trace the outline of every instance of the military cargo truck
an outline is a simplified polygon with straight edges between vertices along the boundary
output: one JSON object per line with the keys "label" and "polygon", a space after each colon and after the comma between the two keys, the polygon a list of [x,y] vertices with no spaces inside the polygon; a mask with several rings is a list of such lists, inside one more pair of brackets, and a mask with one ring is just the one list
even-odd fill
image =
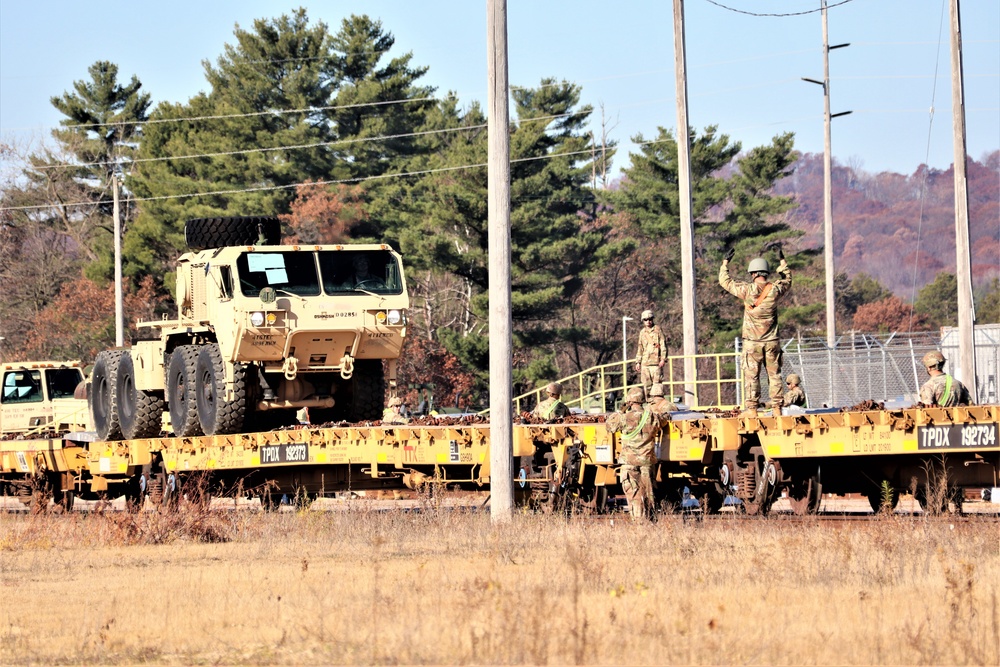
{"label": "military cargo truck", "polygon": [[80,361],[30,361],[26,362],[7,362],[0,365],[0,435],[41,433],[51,431],[63,432],[89,429],[87,402],[84,390],[84,370]]}
{"label": "military cargo truck", "polygon": [[164,409],[176,437],[259,431],[294,422],[297,410],[309,408],[312,422],[376,420],[382,415],[386,382],[395,391],[396,365],[406,333],[406,310],[409,304],[400,256],[385,244],[280,246],[280,224],[275,217],[225,217],[188,220],[184,231],[190,251],[178,259],[176,288],[177,318],[137,323],[146,334],[129,349],[106,350],[97,356],[91,378],[90,403],[94,427],[100,439],[116,440],[159,436]]}

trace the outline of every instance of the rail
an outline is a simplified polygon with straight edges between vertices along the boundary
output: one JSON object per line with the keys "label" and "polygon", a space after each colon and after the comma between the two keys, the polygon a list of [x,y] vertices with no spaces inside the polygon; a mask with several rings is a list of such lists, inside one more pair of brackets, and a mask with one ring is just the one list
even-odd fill
{"label": "rail", "polygon": [[[739,363],[739,353],[724,352],[690,355],[696,362],[698,373],[694,382],[696,394],[692,397],[685,395],[685,381],[683,375],[685,355],[669,356],[663,370],[663,380],[668,398],[692,408],[728,408],[738,404],[741,381],[737,374]],[[558,380],[563,388],[562,400],[569,407],[597,413],[613,410],[619,405],[624,394],[633,387],[642,387],[641,382],[628,382],[629,369],[635,365],[635,358],[592,367]],[[515,413],[528,410],[545,398],[545,385],[513,398]]]}

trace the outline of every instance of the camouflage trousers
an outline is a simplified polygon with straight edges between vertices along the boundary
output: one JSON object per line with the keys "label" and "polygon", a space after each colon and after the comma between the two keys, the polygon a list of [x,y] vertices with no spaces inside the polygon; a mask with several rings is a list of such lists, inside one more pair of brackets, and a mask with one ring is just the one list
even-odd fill
{"label": "camouflage trousers", "polygon": [[644,365],[640,367],[640,381],[644,388],[647,399],[653,384],[661,383],[662,377],[662,368],[658,365],[652,365],[650,366]]}
{"label": "camouflage trousers", "polygon": [[644,519],[652,519],[655,503],[652,482],[652,466],[636,466],[625,464],[621,466],[621,481],[624,493],[628,501],[630,513],[634,521]]}
{"label": "camouflage trousers", "polygon": [[760,389],[759,378],[762,364],[766,370],[768,378],[770,398],[773,406],[780,408],[783,404],[783,382],[781,377],[782,351],[778,340],[764,342],[752,341],[745,341],[743,355],[742,366],[744,393],[744,405],[746,409],[757,408],[760,404]]}

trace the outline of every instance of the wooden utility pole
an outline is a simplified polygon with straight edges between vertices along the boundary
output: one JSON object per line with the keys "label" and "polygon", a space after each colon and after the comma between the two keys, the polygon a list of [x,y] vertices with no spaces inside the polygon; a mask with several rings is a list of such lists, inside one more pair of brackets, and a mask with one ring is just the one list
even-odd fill
{"label": "wooden utility pole", "polygon": [[115,317],[116,347],[120,348],[124,346],[124,324],[122,278],[122,260],[121,225],[119,201],[119,186],[117,171],[112,174],[113,199],[114,242],[115,298]]}
{"label": "wooden utility pole", "polygon": [[682,320],[685,389],[684,404],[698,405],[697,386],[697,323],[695,309],[695,282],[692,204],[690,170],[690,143],[687,100],[686,57],[683,0],[673,0],[675,76],[677,115],[678,179],[679,186],[682,294]]}
{"label": "wooden utility pole", "polygon": [[830,99],[829,52],[834,49],[846,47],[850,44],[829,45],[828,33],[827,0],[820,0],[822,30],[824,78],[820,81],[803,77],[804,81],[822,85],[824,92],[824,248],[827,344],[829,349],[833,349],[836,343],[835,294],[834,286],[835,271],[832,211],[832,152],[831,119],[852,113],[851,111],[831,114]]}
{"label": "wooden utility pole", "polygon": [[[974,319],[974,308],[972,292],[967,179],[966,174],[966,135],[960,13],[958,0],[950,0],[953,138],[954,164],[954,189],[956,244],[956,264],[959,349],[958,376],[968,388],[973,403],[977,402],[977,390],[975,360]],[[954,373],[955,364],[953,359],[951,369]]]}
{"label": "wooden utility pole", "polygon": [[488,118],[488,211],[490,394],[490,460],[491,518],[494,523],[509,522],[513,517],[512,368],[512,355],[510,207],[510,170],[509,115],[506,0],[487,0]]}

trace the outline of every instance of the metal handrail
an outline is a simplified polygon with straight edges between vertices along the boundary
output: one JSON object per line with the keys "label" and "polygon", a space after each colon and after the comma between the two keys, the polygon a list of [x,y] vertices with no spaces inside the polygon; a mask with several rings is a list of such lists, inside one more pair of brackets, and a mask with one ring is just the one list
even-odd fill
{"label": "metal handrail", "polygon": [[[627,382],[628,369],[636,363],[636,358],[595,366],[557,380],[563,387],[563,402],[569,407],[584,409],[596,407],[602,412],[616,407],[608,405],[609,396],[620,400],[630,388],[643,386],[638,382]],[[741,381],[738,375],[739,361],[739,351],[734,352],[710,353],[690,355],[694,360],[711,360],[715,376],[708,379],[695,379],[696,388],[705,386],[714,387],[714,402],[698,404],[698,392],[693,403],[687,403],[691,408],[718,407],[732,407],[735,403],[723,403],[723,388],[727,385],[733,385],[738,399]],[[668,356],[664,369],[664,382],[668,396],[684,396],[686,383],[682,376],[686,355]],[[520,413],[544,400],[545,390],[544,385],[513,398],[515,413]],[[727,373],[723,366],[728,363],[734,363],[733,374]],[[675,368],[681,376],[675,380]],[[575,394],[574,398],[566,398],[566,394]],[[488,409],[478,414],[489,414]]]}

